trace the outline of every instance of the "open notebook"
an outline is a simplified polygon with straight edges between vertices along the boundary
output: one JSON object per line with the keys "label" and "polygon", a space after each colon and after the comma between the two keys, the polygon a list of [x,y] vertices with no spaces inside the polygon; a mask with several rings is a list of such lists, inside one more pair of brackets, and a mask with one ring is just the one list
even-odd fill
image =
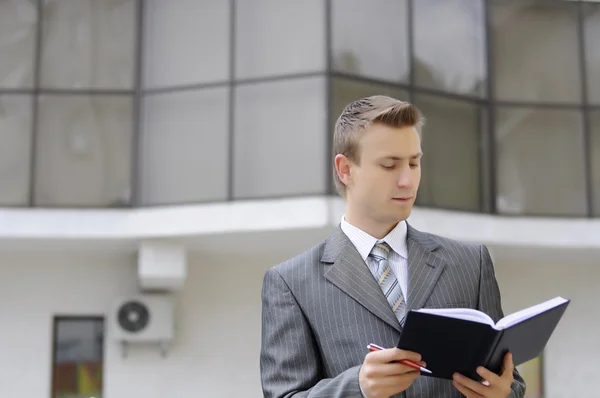
{"label": "open notebook", "polygon": [[455,371],[475,380],[481,380],[476,371],[477,366],[483,366],[500,375],[505,354],[510,351],[513,356],[513,362],[516,366],[536,357],[542,352],[571,300],[557,297],[506,316],[496,323],[486,314],[478,310],[465,308],[420,309],[408,312],[397,348],[418,352],[422,357],[433,374],[423,374],[432,377],[451,379]]}
{"label": "open notebook", "polygon": [[428,313],[458,319],[468,320],[475,322],[488,324],[497,330],[502,330],[540,314],[565,303],[569,301],[561,297],[555,297],[555,298],[521,310],[512,314],[508,315],[501,319],[496,323],[486,314],[478,310],[467,308],[452,308],[430,309],[420,309],[416,312]]}

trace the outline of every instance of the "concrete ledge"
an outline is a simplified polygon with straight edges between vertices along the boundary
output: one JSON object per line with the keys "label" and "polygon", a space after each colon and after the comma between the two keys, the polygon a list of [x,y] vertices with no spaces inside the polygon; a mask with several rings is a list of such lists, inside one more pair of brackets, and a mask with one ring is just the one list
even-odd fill
{"label": "concrete ledge", "polygon": [[[188,241],[197,237],[246,233],[279,232],[305,230],[329,230],[338,224],[344,211],[344,201],[338,197],[317,196],[298,198],[233,202],[143,209],[121,210],[57,210],[35,209],[0,209],[0,247],[15,245],[22,247],[41,245],[48,247],[54,243],[84,245],[91,243],[112,246],[129,242],[135,246],[141,240],[152,238],[173,239],[184,238]],[[432,209],[415,208],[408,222],[417,228],[456,239],[501,246],[567,248],[579,249],[600,248],[600,219],[584,219],[507,217]]]}

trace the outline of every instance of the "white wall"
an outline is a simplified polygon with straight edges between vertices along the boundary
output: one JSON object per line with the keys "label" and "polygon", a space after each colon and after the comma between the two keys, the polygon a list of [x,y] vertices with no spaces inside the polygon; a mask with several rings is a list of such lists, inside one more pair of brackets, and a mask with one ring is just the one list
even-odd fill
{"label": "white wall", "polygon": [[[107,340],[105,354],[105,380],[104,389],[106,398],[152,398],[225,397],[232,396],[261,397],[258,356],[260,345],[260,287],[264,270],[280,261],[289,254],[254,254],[249,258],[241,254],[219,258],[214,252],[209,256],[195,252],[190,257],[189,274],[185,290],[178,296],[178,332],[175,346],[167,358],[162,360],[157,351],[149,349],[131,349],[128,358],[123,359],[117,346]],[[0,253],[0,384],[0,396],[15,398],[50,397],[51,351],[51,321],[54,314],[103,314],[115,296],[134,293],[136,288],[135,256],[129,254],[41,253],[24,254]],[[597,286],[600,275],[600,268],[592,263],[577,263],[539,264],[503,263],[501,252],[496,263],[497,274],[503,295],[505,314],[556,295],[570,297],[573,301],[546,350],[546,398],[596,397],[600,387],[600,380],[595,376],[596,360],[600,355],[600,343],[595,332],[600,327],[599,312],[595,303],[600,297]],[[222,288],[229,285],[237,293],[231,297]],[[580,366],[576,369],[572,367],[573,362]]]}
{"label": "white wall", "polygon": [[[164,359],[152,348],[130,349],[128,358],[123,359],[118,346],[107,340],[105,348],[105,372],[104,391],[107,398],[127,398],[138,397],[151,398],[226,397],[230,396],[261,397],[258,358],[260,343],[260,288],[264,270],[282,258],[258,259],[237,258],[217,259],[194,254],[191,259],[187,289],[180,294],[177,318],[178,334],[176,343],[168,357]],[[1,253],[0,258],[0,383],[0,397],[23,398],[50,397],[51,384],[52,316],[56,314],[71,315],[102,315],[110,305],[113,297],[135,293],[136,287],[135,257],[131,255],[74,254],[69,256],[58,253],[9,254]],[[221,287],[230,286],[237,293],[231,297]]]}
{"label": "white wall", "polygon": [[503,306],[505,315],[555,296],[561,296],[572,300],[549,342],[544,353],[545,398],[598,398],[600,389],[600,380],[597,375],[599,369],[598,360],[600,356],[600,310],[597,303],[600,298],[600,291],[598,287],[600,280],[600,267],[595,263],[588,261],[580,262],[574,256],[570,262],[536,264],[515,262],[510,264],[496,263],[496,272],[503,298]]}

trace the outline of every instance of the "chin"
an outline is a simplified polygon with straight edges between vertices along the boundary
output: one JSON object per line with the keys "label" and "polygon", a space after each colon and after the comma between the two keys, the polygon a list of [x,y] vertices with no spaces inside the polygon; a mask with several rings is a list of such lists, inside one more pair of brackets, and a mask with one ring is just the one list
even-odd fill
{"label": "chin", "polygon": [[411,215],[412,209],[412,205],[407,205],[400,209],[396,209],[394,213],[395,218],[398,222],[401,221],[405,220]]}

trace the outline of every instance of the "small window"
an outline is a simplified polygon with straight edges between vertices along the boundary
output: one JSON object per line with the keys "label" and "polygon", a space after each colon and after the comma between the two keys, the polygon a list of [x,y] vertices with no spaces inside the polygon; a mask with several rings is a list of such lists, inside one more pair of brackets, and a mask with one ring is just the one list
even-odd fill
{"label": "small window", "polygon": [[104,323],[103,317],[54,317],[53,346],[53,367],[52,398],[102,398]]}

